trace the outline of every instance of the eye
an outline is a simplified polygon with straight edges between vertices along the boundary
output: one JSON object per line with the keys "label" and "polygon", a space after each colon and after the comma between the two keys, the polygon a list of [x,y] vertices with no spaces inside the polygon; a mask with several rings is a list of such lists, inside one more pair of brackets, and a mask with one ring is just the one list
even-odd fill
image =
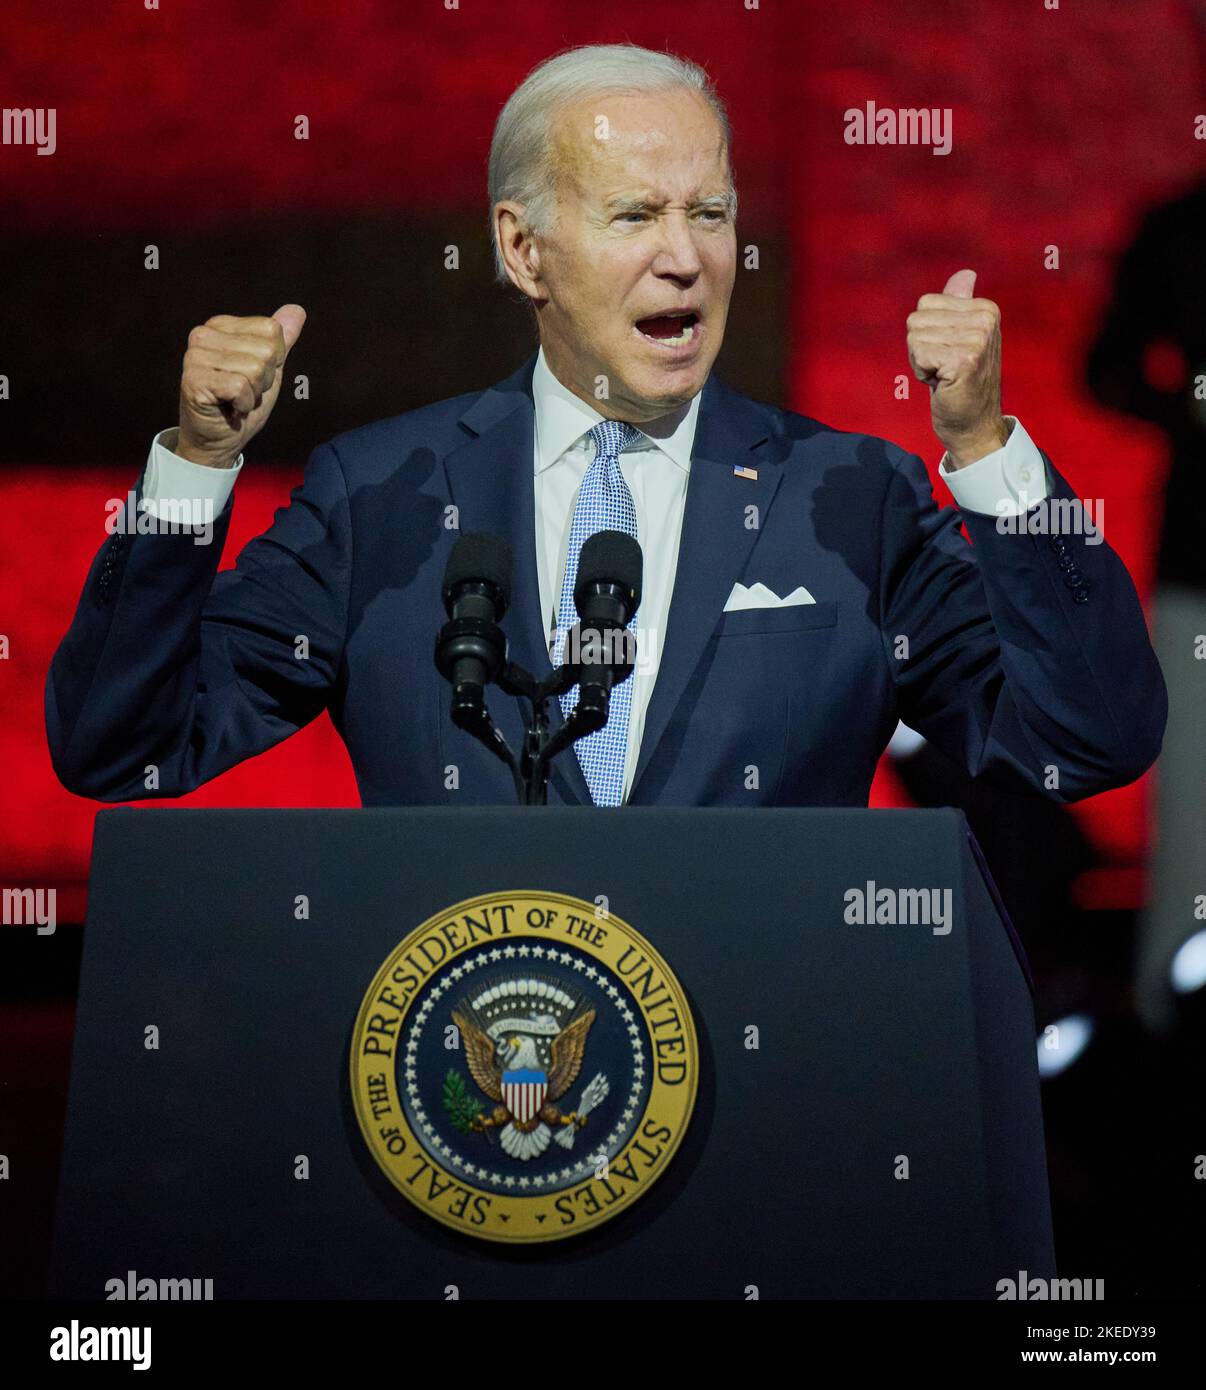
{"label": "eye", "polygon": [[620,215],[619,220],[630,220],[634,219],[647,220],[648,214],[642,211],[632,211]]}
{"label": "eye", "polygon": [[718,208],[706,208],[701,210],[701,216],[719,222],[727,219],[727,213],[724,209]]}

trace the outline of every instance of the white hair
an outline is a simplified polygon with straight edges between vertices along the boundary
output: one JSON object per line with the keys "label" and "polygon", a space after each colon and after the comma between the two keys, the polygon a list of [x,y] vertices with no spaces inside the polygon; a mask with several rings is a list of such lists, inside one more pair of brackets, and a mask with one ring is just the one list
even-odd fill
{"label": "white hair", "polygon": [[[706,72],[693,62],[668,53],[646,49],[633,44],[583,46],[560,53],[536,66],[507,100],[496,122],[489,155],[488,186],[491,213],[489,221],[497,280],[510,284],[495,231],[493,209],[500,200],[522,203],[526,230],[539,234],[547,232],[554,211],[556,195],[551,138],[556,110],[573,101],[610,92],[657,92],[681,87],[701,93],[720,122],[725,152],[729,152],[731,133],[726,110]],[[729,212],[736,217],[736,192],[732,185],[730,160]]]}

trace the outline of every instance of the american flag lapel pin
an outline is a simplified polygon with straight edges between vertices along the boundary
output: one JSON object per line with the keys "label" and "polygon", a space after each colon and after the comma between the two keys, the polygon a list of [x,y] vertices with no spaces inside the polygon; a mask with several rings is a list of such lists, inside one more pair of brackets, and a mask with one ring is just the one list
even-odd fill
{"label": "american flag lapel pin", "polygon": [[757,481],[759,475],[757,469],[738,465],[733,465],[733,472],[734,476],[750,480]]}

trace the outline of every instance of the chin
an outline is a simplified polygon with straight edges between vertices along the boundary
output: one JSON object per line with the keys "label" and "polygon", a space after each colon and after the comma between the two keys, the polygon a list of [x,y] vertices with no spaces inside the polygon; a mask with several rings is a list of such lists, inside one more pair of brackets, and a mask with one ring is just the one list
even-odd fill
{"label": "chin", "polygon": [[657,409],[659,414],[664,414],[691,400],[703,388],[711,363],[695,362],[675,368],[669,366],[652,369],[643,364],[627,375],[627,382],[630,395],[635,399]]}

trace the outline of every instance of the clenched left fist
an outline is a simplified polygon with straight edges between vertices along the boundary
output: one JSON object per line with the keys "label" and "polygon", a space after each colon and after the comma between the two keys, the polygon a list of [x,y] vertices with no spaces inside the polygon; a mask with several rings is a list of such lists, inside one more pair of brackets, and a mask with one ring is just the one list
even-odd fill
{"label": "clenched left fist", "polygon": [[924,294],[907,321],[908,356],[914,375],[930,387],[932,427],[949,453],[949,467],[960,468],[1003,446],[1009,437],[1009,427],[1001,415],[1001,351],[1000,310],[992,300],[972,297],[977,273],[964,269],[951,276],[941,294]]}

